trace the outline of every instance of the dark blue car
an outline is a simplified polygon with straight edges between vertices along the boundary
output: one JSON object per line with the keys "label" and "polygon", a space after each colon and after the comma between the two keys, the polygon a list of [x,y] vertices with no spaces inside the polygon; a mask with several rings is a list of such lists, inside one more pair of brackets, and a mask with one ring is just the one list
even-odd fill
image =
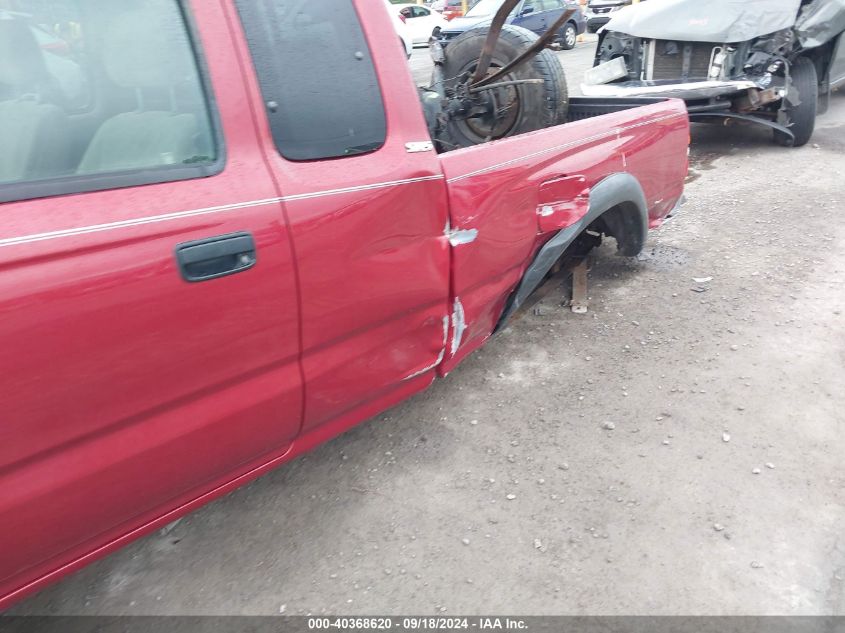
{"label": "dark blue car", "polygon": [[[509,15],[507,23],[523,27],[541,35],[558,19],[563,12],[571,8],[576,10],[568,22],[562,26],[556,41],[564,49],[568,50],[574,48],[578,36],[586,31],[586,19],[577,0],[522,0]],[[488,25],[505,0],[479,0],[467,13],[464,17],[454,18],[441,32],[441,43],[445,46],[452,39],[471,28]]]}

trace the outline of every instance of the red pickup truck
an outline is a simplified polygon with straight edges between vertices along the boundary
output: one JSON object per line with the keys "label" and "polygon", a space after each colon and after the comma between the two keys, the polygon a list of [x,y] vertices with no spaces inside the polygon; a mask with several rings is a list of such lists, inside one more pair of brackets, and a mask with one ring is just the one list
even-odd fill
{"label": "red pickup truck", "polygon": [[[569,123],[441,154],[434,151],[419,97],[387,12],[367,0],[51,0],[12,0],[0,14],[0,366],[3,400],[0,422],[0,608],[251,480],[429,386],[488,340],[586,228],[615,237],[623,254],[634,255],[680,200],[687,171],[688,121],[682,101],[569,101]],[[49,24],[68,44],[61,54],[40,47],[33,29]]]}

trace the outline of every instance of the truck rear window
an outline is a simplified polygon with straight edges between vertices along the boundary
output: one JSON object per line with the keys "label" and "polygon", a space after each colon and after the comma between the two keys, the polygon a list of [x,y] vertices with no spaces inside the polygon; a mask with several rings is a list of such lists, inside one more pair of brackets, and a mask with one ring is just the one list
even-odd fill
{"label": "truck rear window", "polygon": [[276,147],[282,156],[292,161],[302,161],[342,157],[374,151],[383,145],[386,137],[386,120],[382,98],[370,52],[351,0],[235,0],[255,66]]}

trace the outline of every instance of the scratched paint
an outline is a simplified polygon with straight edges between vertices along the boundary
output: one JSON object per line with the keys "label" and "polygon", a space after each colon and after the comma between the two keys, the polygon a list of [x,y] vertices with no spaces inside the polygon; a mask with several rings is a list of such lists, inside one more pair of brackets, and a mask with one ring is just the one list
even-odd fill
{"label": "scratched paint", "polygon": [[453,336],[451,348],[451,354],[454,355],[458,350],[462,341],[463,335],[466,329],[464,306],[461,303],[459,298],[455,298],[452,317],[453,329]]}
{"label": "scratched paint", "polygon": [[450,319],[449,316],[444,316],[442,320],[443,326],[443,346],[436,360],[431,364],[403,378],[403,381],[407,381],[424,374],[438,367],[445,357],[448,340]]}
{"label": "scratched paint", "polygon": [[474,242],[478,236],[478,229],[467,229],[463,230],[457,229],[453,230],[449,230],[446,234],[449,240],[450,244],[454,247]]}

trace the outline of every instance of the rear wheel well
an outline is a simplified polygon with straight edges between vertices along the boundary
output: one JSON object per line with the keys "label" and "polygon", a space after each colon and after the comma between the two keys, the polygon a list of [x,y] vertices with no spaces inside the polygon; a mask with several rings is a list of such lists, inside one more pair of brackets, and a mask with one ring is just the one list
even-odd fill
{"label": "rear wheel well", "polygon": [[807,57],[812,60],[816,68],[820,84],[823,85],[828,75],[833,53],[834,42],[828,42],[822,46],[802,52],[800,56]]}
{"label": "rear wheel well", "polygon": [[621,172],[610,175],[596,185],[590,192],[590,209],[580,220],[555,234],[540,248],[524,272],[520,281],[509,297],[495,331],[499,332],[509,318],[541,283],[562,256],[588,253],[603,234],[616,238],[619,253],[624,256],[636,256],[644,248],[648,230],[648,207],[641,185],[631,173]]}
{"label": "rear wheel well", "polygon": [[586,230],[612,237],[616,240],[619,253],[625,256],[635,256],[640,253],[645,244],[647,228],[643,226],[640,211],[636,203],[630,201],[617,204],[600,215]]}
{"label": "rear wheel well", "polygon": [[819,98],[818,109],[818,114],[823,114],[828,110],[830,94],[830,71],[833,59],[833,54],[836,40],[834,40],[814,49],[803,52],[801,56],[809,58],[816,67],[818,82],[818,94]]}

